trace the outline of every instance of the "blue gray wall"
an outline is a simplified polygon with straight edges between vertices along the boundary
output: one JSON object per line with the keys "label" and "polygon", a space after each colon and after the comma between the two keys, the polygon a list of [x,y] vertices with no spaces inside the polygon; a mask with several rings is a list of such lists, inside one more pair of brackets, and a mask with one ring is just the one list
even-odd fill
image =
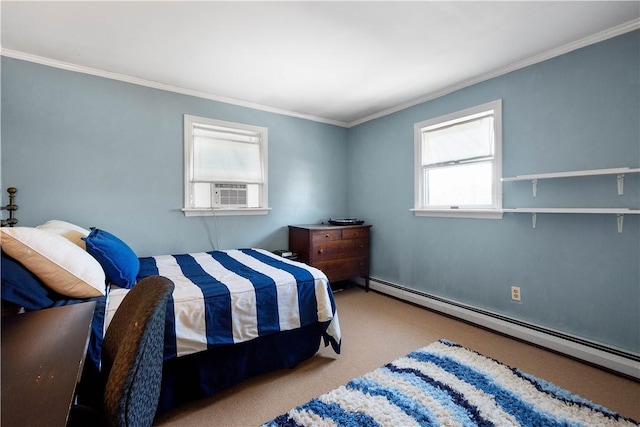
{"label": "blue gray wall", "polygon": [[[349,133],[350,165],[350,213],[372,222],[372,277],[634,351],[640,351],[640,235],[637,215],[626,215],[623,233],[618,235],[615,215],[538,215],[537,228],[533,230],[530,214],[505,213],[503,220],[429,218],[413,216],[413,123],[498,99],[503,99],[503,176],[550,172],[640,166],[639,32],[633,32],[490,80],[351,129]],[[504,183],[503,207],[640,207],[639,174],[626,176],[624,196],[617,196],[616,176],[540,181],[537,198],[532,197],[531,182]],[[510,286],[521,286],[522,304],[510,301]]]}
{"label": "blue gray wall", "polygon": [[[615,215],[539,215],[537,229],[532,229],[530,214],[506,214],[502,220],[449,219],[416,217],[409,211],[413,206],[413,123],[500,98],[503,102],[504,175],[632,166],[640,165],[639,32],[633,32],[452,93],[447,96],[347,129],[62,70],[2,57],[2,192],[8,186],[18,187],[21,225],[32,226],[56,217],[88,227],[98,226],[121,236],[140,256],[235,247],[255,246],[273,249],[286,247],[288,224],[315,223],[333,216],[353,215],[372,223],[372,276],[433,294],[640,353],[640,234],[638,216],[627,215],[622,235],[617,233]],[[187,218],[183,217],[182,117],[184,113],[269,127],[269,198],[272,211],[266,216]],[[530,183],[521,182],[504,184],[504,206],[597,207],[639,207],[640,177],[633,174],[626,179],[624,196],[617,196],[615,177],[580,178],[540,182],[536,199],[532,199]],[[511,303],[509,289],[514,283],[522,288],[523,303]]]}
{"label": "blue gray wall", "polygon": [[[140,256],[253,246],[271,249],[286,248],[288,244],[288,224],[314,223],[347,213],[347,196],[344,184],[347,178],[347,130],[343,128],[140,86],[2,57],[2,193],[6,201],[5,187],[17,186],[20,225],[35,226],[49,219],[62,219],[85,227],[96,226],[112,232],[127,242]],[[183,206],[183,114],[188,114],[269,127],[269,203],[272,210],[267,216],[185,217],[180,210]]]}

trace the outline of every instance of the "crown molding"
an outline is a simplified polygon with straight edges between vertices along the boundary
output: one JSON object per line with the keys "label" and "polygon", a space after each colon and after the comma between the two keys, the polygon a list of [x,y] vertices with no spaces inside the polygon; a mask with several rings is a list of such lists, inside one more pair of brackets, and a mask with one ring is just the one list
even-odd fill
{"label": "crown molding", "polygon": [[69,71],[92,75],[133,84],[166,91],[207,99],[224,103],[292,117],[328,124],[343,127],[348,127],[348,123],[305,114],[269,106],[217,95],[206,92],[176,86],[127,75],[84,66],[66,62],[5,48],[1,48],[1,55],[7,57],[22,60]]}
{"label": "crown molding", "polygon": [[631,21],[562,46],[528,58],[505,67],[500,68],[431,93],[419,98],[376,113],[349,123],[348,126],[350,128],[375,119],[433,100],[462,89],[488,80],[553,58],[590,45],[636,30],[640,29],[640,19],[636,19]]}

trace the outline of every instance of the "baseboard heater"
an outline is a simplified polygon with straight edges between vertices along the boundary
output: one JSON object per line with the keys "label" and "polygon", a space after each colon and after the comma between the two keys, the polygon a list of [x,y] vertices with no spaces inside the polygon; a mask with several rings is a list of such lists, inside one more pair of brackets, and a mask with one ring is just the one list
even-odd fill
{"label": "baseboard heater", "polygon": [[429,294],[375,278],[370,278],[370,288],[377,291],[417,305],[425,307],[495,331],[519,339],[616,372],[640,380],[640,354],[627,351],[537,325],[526,322]]}

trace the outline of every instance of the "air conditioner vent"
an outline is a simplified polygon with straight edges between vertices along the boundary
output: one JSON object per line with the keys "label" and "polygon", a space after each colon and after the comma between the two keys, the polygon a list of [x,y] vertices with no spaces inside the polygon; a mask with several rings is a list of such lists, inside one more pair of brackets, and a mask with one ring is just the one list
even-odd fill
{"label": "air conditioner vent", "polygon": [[214,186],[214,207],[247,207],[247,184],[237,184],[215,183]]}

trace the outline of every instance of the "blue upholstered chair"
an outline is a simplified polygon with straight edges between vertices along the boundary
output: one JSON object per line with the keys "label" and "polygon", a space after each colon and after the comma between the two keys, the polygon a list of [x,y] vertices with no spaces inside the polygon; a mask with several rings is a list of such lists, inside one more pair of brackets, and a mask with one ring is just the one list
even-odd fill
{"label": "blue upholstered chair", "polygon": [[140,427],[151,426],[154,420],[160,393],[163,357],[164,331],[167,304],[175,285],[167,278],[160,276],[152,276],[142,280],[130,290],[117,310],[105,334],[102,350],[102,369],[106,379],[103,402],[103,407],[98,411],[92,411],[91,415],[85,410],[72,410],[69,425],[94,425],[99,424],[122,427]]}

